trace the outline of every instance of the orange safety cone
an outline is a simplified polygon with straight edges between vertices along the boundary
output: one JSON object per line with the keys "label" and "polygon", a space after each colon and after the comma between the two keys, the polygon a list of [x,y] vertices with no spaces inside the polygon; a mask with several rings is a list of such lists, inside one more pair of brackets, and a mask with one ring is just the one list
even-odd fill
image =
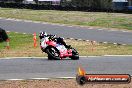
{"label": "orange safety cone", "polygon": [[10,49],[10,44],[9,46],[10,39],[7,39],[6,42],[7,46],[6,44],[6,49],[10,50],[8,49]]}
{"label": "orange safety cone", "polygon": [[33,36],[34,44],[35,49],[37,46],[37,42],[36,33],[32,34],[35,36]]}

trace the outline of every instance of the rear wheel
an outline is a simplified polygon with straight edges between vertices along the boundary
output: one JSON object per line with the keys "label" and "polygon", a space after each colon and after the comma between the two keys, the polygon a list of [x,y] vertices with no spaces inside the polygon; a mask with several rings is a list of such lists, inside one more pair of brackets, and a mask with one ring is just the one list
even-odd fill
{"label": "rear wheel", "polygon": [[46,49],[46,53],[48,54],[48,60],[60,60],[60,55],[58,50],[54,47],[51,47]]}
{"label": "rear wheel", "polygon": [[77,49],[72,48],[72,56],[70,58],[73,60],[79,60],[79,53],[75,50]]}

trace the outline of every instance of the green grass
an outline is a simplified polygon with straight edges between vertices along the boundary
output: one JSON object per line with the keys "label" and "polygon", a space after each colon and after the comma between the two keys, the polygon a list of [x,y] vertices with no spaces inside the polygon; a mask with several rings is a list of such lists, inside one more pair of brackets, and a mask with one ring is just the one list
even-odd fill
{"label": "green grass", "polygon": [[[9,50],[5,48],[6,43],[4,42],[5,43],[0,43],[0,57],[22,57],[24,56],[29,57],[38,56],[40,57],[47,56],[46,54],[41,52],[39,45],[39,40],[37,36],[37,46],[35,49],[33,46],[33,35],[31,34],[24,34],[11,32],[8,34],[10,38],[10,48]],[[66,40],[66,43],[71,45],[72,47],[76,48],[80,55],[83,56],[81,55],[89,56],[93,55],[97,56],[104,55],[132,55],[132,45],[118,45],[108,44],[94,43],[94,45],[91,44],[91,42],[82,41],[70,40]]]}
{"label": "green grass", "polygon": [[56,23],[72,25],[77,25],[90,26],[94,26],[108,28],[112,28],[125,29],[132,30],[132,14],[116,13],[97,12],[87,12],[71,11],[64,11],[48,10],[38,10],[22,9],[18,9],[4,8],[0,8],[0,17],[11,18],[23,19],[37,21],[48,22],[52,23]]}
{"label": "green grass", "polygon": [[33,39],[32,35],[28,34],[24,34],[11,32],[10,34],[9,32],[10,41],[10,45],[12,49],[19,49],[20,47],[24,47],[24,46],[33,42],[33,40],[31,39]]}
{"label": "green grass", "polygon": [[[10,39],[9,46],[10,44],[10,48],[9,51],[6,47],[6,42],[1,43],[0,46],[0,57],[8,57],[23,56],[30,56],[28,57],[33,56],[39,56],[39,54],[37,54],[42,52],[40,51],[38,52],[38,49],[40,50],[39,47],[37,48],[34,48],[33,43],[33,35],[31,34],[26,34],[18,33],[10,32],[8,35]],[[38,37],[37,38],[38,40]]]}

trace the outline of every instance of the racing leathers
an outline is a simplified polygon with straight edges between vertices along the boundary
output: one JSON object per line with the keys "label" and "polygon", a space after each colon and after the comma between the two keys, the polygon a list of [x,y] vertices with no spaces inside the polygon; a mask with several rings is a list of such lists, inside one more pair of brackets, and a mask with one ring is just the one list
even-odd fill
{"label": "racing leathers", "polygon": [[[60,37],[55,36],[57,35],[50,35],[52,34],[45,36],[49,38],[48,39],[51,41],[55,41],[56,43],[64,45],[68,50],[71,46],[70,45],[66,45],[65,41],[64,43],[64,38]],[[43,38],[40,38],[40,40],[42,43],[43,39]],[[41,44],[41,43],[40,43],[40,44]]]}

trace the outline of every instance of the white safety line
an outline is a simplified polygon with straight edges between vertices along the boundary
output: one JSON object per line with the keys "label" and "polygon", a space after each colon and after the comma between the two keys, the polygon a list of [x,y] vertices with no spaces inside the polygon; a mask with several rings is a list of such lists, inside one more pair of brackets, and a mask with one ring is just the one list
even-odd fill
{"label": "white safety line", "polygon": [[128,31],[121,31],[124,32],[130,32]]}
{"label": "white safety line", "polygon": [[33,78],[21,79],[1,79],[4,80],[11,81],[15,81],[28,80],[43,80],[56,79],[75,79],[77,77],[51,77],[47,78]]}
{"label": "white safety line", "polygon": [[22,33],[25,34],[27,33]]}
{"label": "white safety line", "polygon": [[104,42],[102,43],[107,44],[109,42]]}
{"label": "white safety line", "polygon": [[51,78],[49,78],[29,78],[32,80],[47,80]]}
{"label": "white safety line", "polygon": [[17,81],[26,80],[24,79],[3,79],[6,80],[13,81]]}
{"label": "white safety line", "polygon": [[[4,58],[0,58],[0,60],[3,59],[47,59],[47,57],[2,57]],[[82,58],[95,57],[132,57],[132,55],[102,55],[100,56],[78,56]]]}
{"label": "white safety line", "polygon": [[39,59],[48,58],[46,57],[2,57],[4,58],[0,58],[1,59],[31,59],[36,58],[34,59]]}
{"label": "white safety line", "polygon": [[117,31],[119,30],[115,30],[111,29],[113,30],[107,30],[110,31]]}
{"label": "white safety line", "polygon": [[117,45],[117,43],[112,43],[115,45]]}
{"label": "white safety line", "polygon": [[[47,78],[34,78],[22,79],[1,79],[4,80],[11,81],[15,81],[28,80],[43,80],[56,79],[75,79],[77,77],[51,77]],[[132,78],[132,75],[130,75],[131,76]]]}
{"label": "white safety line", "polygon": [[103,29],[97,29],[100,30],[105,30]]}
{"label": "white safety line", "polygon": [[132,55],[105,55],[103,56],[112,57],[110,56],[119,57],[127,57],[125,56],[130,57],[128,56],[132,57]]}
{"label": "white safety line", "polygon": [[83,39],[78,39],[76,40],[81,41]]}
{"label": "white safety line", "polygon": [[56,78],[63,79],[75,79],[77,77],[58,77]]}
{"label": "white safety line", "polygon": [[88,42],[91,40],[84,40]]}

